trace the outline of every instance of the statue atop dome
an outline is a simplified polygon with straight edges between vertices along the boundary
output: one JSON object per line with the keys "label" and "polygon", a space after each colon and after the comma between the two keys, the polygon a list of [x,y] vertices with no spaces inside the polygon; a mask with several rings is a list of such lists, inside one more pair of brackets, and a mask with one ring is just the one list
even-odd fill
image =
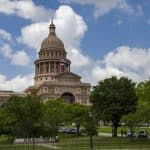
{"label": "statue atop dome", "polygon": [[55,35],[55,28],[56,28],[54,24],[53,23],[53,19],[51,19],[51,23],[49,27],[49,35]]}

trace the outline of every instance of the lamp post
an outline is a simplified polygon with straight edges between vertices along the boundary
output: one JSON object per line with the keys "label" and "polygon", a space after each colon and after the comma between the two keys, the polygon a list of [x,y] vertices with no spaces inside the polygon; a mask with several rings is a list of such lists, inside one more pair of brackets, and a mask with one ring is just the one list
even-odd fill
{"label": "lamp post", "polygon": [[93,135],[92,130],[92,119],[93,115],[92,117],[92,112],[90,112],[88,113],[89,119],[89,129],[90,133],[89,131],[90,139],[90,150],[93,150],[93,142],[92,133]]}

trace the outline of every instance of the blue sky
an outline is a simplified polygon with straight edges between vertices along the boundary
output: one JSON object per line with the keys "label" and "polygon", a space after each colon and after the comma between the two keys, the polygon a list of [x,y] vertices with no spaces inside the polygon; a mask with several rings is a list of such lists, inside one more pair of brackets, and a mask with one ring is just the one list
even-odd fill
{"label": "blue sky", "polygon": [[115,75],[119,77],[122,76],[126,76],[132,79],[134,82],[139,82],[150,78],[150,41],[149,43],[150,36],[150,1],[144,0],[83,0],[85,1],[77,0],[0,0],[0,90],[9,90],[22,91],[28,86],[33,84],[34,70],[34,60],[36,59],[42,40],[47,37],[50,20],[53,16],[57,34],[61,38],[65,45],[66,50],[68,54],[68,57],[72,62],[71,70],[76,73],[82,76],[82,80],[85,82],[90,82],[92,85],[105,78]]}

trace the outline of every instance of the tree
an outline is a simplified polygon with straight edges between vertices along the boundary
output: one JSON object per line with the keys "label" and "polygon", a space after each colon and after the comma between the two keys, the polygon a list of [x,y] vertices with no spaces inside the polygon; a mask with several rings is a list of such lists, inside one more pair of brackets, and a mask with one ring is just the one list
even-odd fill
{"label": "tree", "polygon": [[41,121],[43,108],[41,101],[40,97],[39,97],[35,95],[29,95],[26,97],[22,97],[14,96],[10,97],[9,101],[5,104],[4,108],[4,112],[9,115],[9,117],[15,120],[13,124],[11,126],[11,134],[15,136],[22,137],[30,137],[34,138],[36,136],[40,135],[41,128],[42,124],[42,119]]}
{"label": "tree", "polygon": [[83,124],[83,125],[85,128],[86,133],[89,135],[96,135],[99,133],[97,132],[98,126],[98,121],[99,121],[95,112],[96,111],[92,111],[90,107],[90,110],[85,117],[85,121],[86,120]]}
{"label": "tree", "polygon": [[136,92],[139,100],[138,101],[138,112],[140,116],[142,122],[145,123],[149,123],[150,117],[149,113],[150,115],[150,80],[148,80],[140,83],[139,83],[136,89]]}
{"label": "tree", "polygon": [[64,116],[64,123],[66,124],[70,124],[74,123],[77,129],[77,135],[81,134],[80,133],[80,127],[82,124],[83,126],[86,121],[86,117],[88,114],[89,107],[84,105],[78,104],[80,103],[72,104],[64,103],[63,108],[64,112],[63,110]]}
{"label": "tree", "polygon": [[50,136],[56,136],[58,133],[58,128],[60,124],[64,123],[68,124],[73,123],[75,123],[77,130],[77,134],[79,135],[80,126],[84,124],[86,120],[86,116],[88,115],[88,110],[89,110],[87,106],[82,105],[78,104],[69,104],[62,102],[64,101],[58,100],[49,100],[43,105],[45,105],[44,112],[44,121],[43,119],[44,125],[45,135]]}
{"label": "tree", "polygon": [[150,104],[150,99],[149,101],[150,97],[150,80],[149,80],[139,83],[136,89],[137,97],[138,95],[139,101],[141,101],[146,102]]}
{"label": "tree", "polygon": [[43,111],[44,107],[42,101],[42,100],[39,96],[35,95],[31,94],[33,95],[28,95],[25,99],[25,103],[23,104],[22,109],[25,115],[24,119],[21,121],[24,121],[24,123],[22,123],[22,126],[25,130],[28,137],[37,137],[41,135],[42,124],[43,124],[42,120],[43,116]]}
{"label": "tree", "polygon": [[[20,121],[23,116],[24,118],[24,114],[21,108],[21,106],[24,102],[25,99],[23,97],[13,96],[11,97],[10,97],[6,104],[3,107],[3,115],[5,115],[5,121],[8,118],[10,118],[14,120],[12,124],[11,125],[10,127],[7,123],[6,126],[6,127],[10,129],[10,134],[14,136],[23,136],[24,134],[24,130],[20,129],[19,126],[21,126],[21,121]],[[20,131],[22,130],[22,132]]]}
{"label": "tree", "polygon": [[58,128],[60,124],[64,122],[64,103],[60,100],[48,100],[44,105],[44,110],[43,125],[44,136],[53,137],[57,135],[58,135]]}
{"label": "tree", "polygon": [[0,108],[0,135],[3,134],[11,134],[12,128],[14,124],[16,121],[17,120],[13,117],[12,117],[7,113],[2,109],[4,108]]}
{"label": "tree", "polygon": [[123,115],[127,114],[136,110],[137,97],[135,91],[135,83],[132,82],[132,81],[125,77],[121,77],[120,79],[116,79],[118,78],[114,76],[113,77],[105,79],[105,80],[99,82],[97,86],[93,87],[93,90],[91,94],[91,103],[93,104],[93,108],[96,112],[99,117],[99,119],[112,121],[112,136],[117,136],[117,129],[119,125],[120,120],[122,116]]}
{"label": "tree", "polygon": [[131,142],[133,142],[133,136],[134,138],[133,134],[135,130],[135,127],[137,127],[141,120],[140,120],[138,112],[137,111],[133,113],[129,113],[128,115],[124,115],[121,120],[123,121],[130,130],[131,134]]}
{"label": "tree", "polygon": [[80,133],[80,126],[83,125],[86,120],[86,116],[88,115],[88,110],[89,110],[87,106],[78,104],[74,104],[69,106],[71,111],[70,110],[71,120],[69,120],[73,123],[75,123],[77,130],[77,135],[81,134]]}

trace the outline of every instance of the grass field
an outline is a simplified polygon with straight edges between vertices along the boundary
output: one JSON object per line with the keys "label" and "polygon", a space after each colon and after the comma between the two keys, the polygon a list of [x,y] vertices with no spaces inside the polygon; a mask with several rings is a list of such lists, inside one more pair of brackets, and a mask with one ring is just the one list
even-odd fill
{"label": "grass field", "polygon": [[[117,150],[125,150],[123,149],[130,150],[132,149],[137,150],[150,150],[150,139],[145,139],[135,138],[133,142],[134,143],[131,143],[131,139],[126,137],[116,137],[118,138],[106,137],[94,136],[93,139],[94,150],[112,150],[110,149]],[[87,136],[80,136],[80,137],[69,135],[65,136],[65,135],[61,137],[60,136],[59,143],[53,144],[44,144],[43,146],[41,145],[36,145],[34,150],[52,150],[56,149],[54,147],[60,148],[58,149],[61,150],[89,150],[90,145],[89,144],[89,137]],[[33,146],[31,145],[6,145],[4,146],[0,145],[0,150],[33,150]]]}
{"label": "grass field", "polygon": [[[34,149],[32,145],[0,145],[0,150],[33,150]],[[49,148],[44,146],[36,145],[35,146],[35,150],[53,150]]]}
{"label": "grass field", "polygon": [[[100,127],[98,130],[98,132],[103,133],[112,133],[112,128],[109,126],[105,126],[107,127]],[[148,131],[148,132],[150,136],[150,128],[148,127],[136,127],[135,130],[137,132],[140,130],[144,130]],[[130,128],[124,127],[118,127],[118,133],[120,134],[121,133],[121,129],[124,129],[122,130],[126,129],[127,132],[129,129]]]}
{"label": "grass field", "polygon": [[[132,144],[130,138],[125,138],[117,137],[119,138],[105,137],[100,137],[96,136],[98,137],[93,137],[93,140],[94,150],[106,149],[110,150],[109,149],[142,149],[146,150],[147,149],[149,150],[150,148],[150,139],[143,139],[135,138]],[[68,150],[88,150],[89,148],[89,137],[85,136],[86,137],[68,137],[60,139],[60,142],[56,145],[63,148],[64,148]]]}

